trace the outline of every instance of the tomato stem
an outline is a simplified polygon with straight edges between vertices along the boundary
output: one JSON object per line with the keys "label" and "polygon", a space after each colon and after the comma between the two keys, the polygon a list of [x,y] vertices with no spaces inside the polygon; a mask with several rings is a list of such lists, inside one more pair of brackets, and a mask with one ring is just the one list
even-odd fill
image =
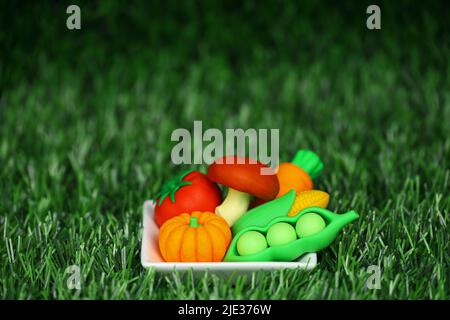
{"label": "tomato stem", "polygon": [[170,199],[173,204],[175,201],[175,194],[177,190],[185,186],[190,185],[193,183],[190,181],[185,181],[183,180],[185,176],[194,171],[195,170],[189,170],[184,172],[179,175],[173,177],[166,181],[162,187],[162,189],[156,195],[156,199],[160,198],[159,199],[158,204],[160,206],[164,199],[169,196]]}

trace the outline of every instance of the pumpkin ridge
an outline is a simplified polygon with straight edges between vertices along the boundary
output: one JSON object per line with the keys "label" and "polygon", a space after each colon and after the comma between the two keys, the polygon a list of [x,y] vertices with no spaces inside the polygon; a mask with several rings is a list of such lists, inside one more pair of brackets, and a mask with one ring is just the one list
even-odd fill
{"label": "pumpkin ridge", "polygon": [[[197,233],[198,233],[197,227],[198,228],[201,226],[197,226],[196,228],[195,226],[194,235],[194,245],[195,245],[194,249],[195,261],[199,262],[198,261],[198,251],[197,247],[198,249],[197,243],[198,237]],[[199,221],[199,218],[198,219]]]}
{"label": "pumpkin ridge", "polygon": [[[201,224],[205,224],[209,222],[213,216],[210,214],[202,213],[200,219],[199,217],[199,221]],[[200,220],[201,219],[201,222]]]}
{"label": "pumpkin ridge", "polygon": [[[221,221],[215,220],[212,221],[208,224],[216,227],[216,228],[220,230],[220,232],[225,239],[227,242],[229,238],[230,240],[231,238],[231,236],[224,230],[223,229],[225,225],[223,225]],[[225,226],[228,228],[228,225]]]}
{"label": "pumpkin ridge", "polygon": [[163,225],[160,229],[160,233],[164,231],[162,230],[165,230],[170,226],[174,224],[178,224],[180,223],[177,218],[177,220],[174,219],[172,220],[173,219],[169,220],[165,223]]}
{"label": "pumpkin ridge", "polygon": [[[216,231],[215,233],[221,234],[222,238],[223,239],[219,239],[217,236],[212,238],[215,243],[216,246],[217,244],[217,248],[225,248],[225,249],[222,253],[222,249],[221,251],[217,251],[217,249],[215,253],[220,255],[219,259],[218,257],[219,262],[223,257],[228,246],[228,242],[224,235],[219,232]],[[216,226],[217,225],[212,224],[208,225],[210,229],[221,229]],[[216,261],[218,260],[213,259]],[[213,257],[214,259],[214,254]]]}
{"label": "pumpkin ridge", "polygon": [[[199,242],[197,247],[196,248],[197,260],[200,261],[200,259],[204,261],[211,261],[213,260],[212,249],[212,243],[208,241],[206,241],[206,243]],[[197,241],[200,241],[200,234],[204,241],[204,237],[208,238],[210,237],[206,230],[205,226],[200,226],[198,231],[197,237]],[[199,248],[205,248],[207,247],[211,250],[206,250],[209,254],[207,260],[203,259],[205,252],[203,252],[203,255],[199,254],[203,251]]]}
{"label": "pumpkin ridge", "polygon": [[199,215],[199,225],[200,223],[203,227],[203,225],[207,224],[210,219],[210,216],[212,215],[205,213],[207,212],[201,212]]}
{"label": "pumpkin ridge", "polygon": [[181,218],[182,218],[182,223],[185,224],[189,224],[190,220],[190,216],[191,217],[188,213],[182,213],[182,214],[178,216]]}
{"label": "pumpkin ridge", "polygon": [[174,223],[181,224],[185,224],[184,214],[181,214],[181,215],[174,217],[166,221],[161,228],[162,230],[165,225],[169,225]]}
{"label": "pumpkin ridge", "polygon": [[163,256],[164,259],[167,260],[167,255],[166,251],[167,245],[167,241],[171,236],[172,232],[176,230],[176,229],[179,225],[180,224],[176,223],[178,221],[174,221],[168,225],[163,229],[160,230],[160,236],[162,232],[165,236],[164,240],[161,242],[160,240],[160,251]]}
{"label": "pumpkin ridge", "polygon": [[211,222],[210,227],[219,230],[214,233],[220,234],[225,242],[227,241],[225,240],[227,240],[225,235],[222,231],[221,228],[216,225],[212,223]]}
{"label": "pumpkin ridge", "polygon": [[215,247],[213,239],[209,230],[210,229],[205,227],[205,231],[210,239],[211,244],[212,243],[211,247],[212,251],[211,256],[212,254],[212,260],[214,260],[215,253],[216,252],[214,251],[218,249],[215,249]]}
{"label": "pumpkin ridge", "polygon": [[189,227],[185,225],[180,228],[183,228],[182,234],[180,238],[180,243],[178,245],[179,250],[177,250],[178,257],[177,261],[181,261],[182,262],[181,258],[181,254],[183,246],[183,240],[186,233],[186,232],[189,228]]}
{"label": "pumpkin ridge", "polygon": [[[172,233],[176,230],[174,229],[171,230],[170,229],[168,233],[166,230],[167,234],[167,235],[162,243],[162,246],[164,250],[163,256],[166,261],[168,260],[167,253],[167,243],[168,239],[172,236]],[[161,248],[161,245],[160,246]]]}
{"label": "pumpkin ridge", "polygon": [[214,223],[222,228],[223,228],[222,231],[227,234],[231,234],[231,231],[226,221],[220,217],[216,217],[218,218],[213,221],[213,223]]}
{"label": "pumpkin ridge", "polygon": [[229,228],[228,224],[219,216],[215,214],[209,215],[211,214],[208,214],[206,220],[205,218],[205,223],[209,224],[214,222],[223,223],[223,227]]}
{"label": "pumpkin ridge", "polygon": [[[178,231],[180,231],[176,228],[172,229],[174,230],[171,230],[166,239],[164,244],[165,246],[166,248],[167,246],[167,245],[171,237]],[[180,225],[179,228],[181,228],[185,229],[185,225]],[[179,258],[179,253],[178,254],[178,261],[180,257]],[[184,229],[183,231],[183,236],[184,234]],[[181,239],[182,241],[182,236]],[[179,252],[179,249],[178,251]]]}
{"label": "pumpkin ridge", "polygon": [[191,241],[192,228],[188,226],[186,230],[181,234],[181,241],[180,245],[178,249],[179,254],[180,254],[178,259],[177,260],[177,261],[184,262],[190,262],[186,257],[186,252],[190,251],[189,250],[190,245]]}
{"label": "pumpkin ridge", "polygon": [[224,227],[228,227],[228,224],[223,220],[219,217],[213,219],[208,223],[212,223],[218,226]]}

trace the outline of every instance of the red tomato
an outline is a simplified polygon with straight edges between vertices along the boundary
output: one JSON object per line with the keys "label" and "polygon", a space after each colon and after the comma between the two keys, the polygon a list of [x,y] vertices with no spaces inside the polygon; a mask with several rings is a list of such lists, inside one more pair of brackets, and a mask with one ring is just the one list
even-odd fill
{"label": "red tomato", "polygon": [[190,171],[178,176],[173,177],[164,184],[160,192],[157,196],[157,201],[155,209],[155,221],[159,227],[167,220],[183,213],[190,213],[194,211],[209,212],[214,212],[216,207],[222,202],[221,193],[217,185],[209,180],[207,176],[198,171]]}

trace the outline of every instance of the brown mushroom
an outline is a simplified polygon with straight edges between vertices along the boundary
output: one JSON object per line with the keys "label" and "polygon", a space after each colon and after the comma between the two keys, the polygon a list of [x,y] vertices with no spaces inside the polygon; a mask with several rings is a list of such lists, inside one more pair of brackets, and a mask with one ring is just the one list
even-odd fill
{"label": "brown mushroom", "polygon": [[222,204],[215,208],[215,212],[224,218],[231,227],[248,209],[250,201],[252,195],[258,198],[266,200],[271,200],[275,198],[279,190],[279,184],[276,174],[267,175],[262,173],[262,168],[269,168],[268,166],[257,161],[249,158],[234,156],[227,156],[218,159],[208,167],[208,177],[213,181],[229,188],[227,195]]}

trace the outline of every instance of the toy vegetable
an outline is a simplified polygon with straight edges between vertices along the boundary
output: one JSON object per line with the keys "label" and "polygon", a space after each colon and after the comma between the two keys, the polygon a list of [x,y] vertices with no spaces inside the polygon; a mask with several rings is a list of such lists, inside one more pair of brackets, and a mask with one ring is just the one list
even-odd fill
{"label": "toy vegetable", "polygon": [[319,232],[325,228],[326,226],[325,220],[319,215],[315,213],[311,212],[302,215],[296,222],[296,232],[299,238],[309,236]]}
{"label": "toy vegetable", "polygon": [[297,193],[293,204],[291,208],[288,213],[289,216],[293,216],[297,214],[304,209],[308,207],[317,206],[323,208],[327,208],[329,201],[329,196],[326,192],[318,190],[308,190],[301,192]]}
{"label": "toy vegetable", "polygon": [[237,221],[235,223],[232,228],[234,234],[238,233],[241,230],[250,226],[257,226],[262,227],[268,224],[272,220],[279,217],[288,216],[294,216],[307,207],[317,207],[326,208],[329,201],[329,195],[325,192],[318,190],[310,190],[297,193],[293,190],[292,190],[282,196],[250,210]]}
{"label": "toy vegetable", "polygon": [[161,226],[159,237],[159,246],[163,259],[168,262],[217,262],[222,261],[231,240],[231,232],[225,220],[211,212],[201,212],[195,211],[190,214],[184,213],[169,220]]}
{"label": "toy vegetable", "polygon": [[172,178],[165,183],[157,196],[155,211],[155,221],[160,228],[165,221],[183,213],[189,213],[195,211],[210,211],[214,212],[216,206],[220,204],[221,200],[221,194],[220,189],[203,174],[198,171],[188,171]]}
{"label": "toy vegetable", "polygon": [[274,224],[268,229],[266,237],[267,237],[267,242],[269,246],[275,246],[285,244],[290,242],[296,240],[297,236],[295,228],[288,223],[284,222],[280,222]]}
{"label": "toy vegetable", "polygon": [[228,192],[226,197],[222,204],[216,208],[215,212],[226,220],[230,227],[247,211],[249,204],[252,195],[265,200],[270,200],[275,198],[279,190],[279,184],[276,175],[263,175],[260,170],[264,168],[269,169],[269,167],[259,162],[246,158],[234,156],[228,156],[219,159],[209,166],[207,175],[213,181],[228,187]]}
{"label": "toy vegetable", "polygon": [[[282,163],[278,166],[277,177],[279,184],[279,191],[276,198],[283,196],[292,189],[296,192],[300,192],[310,190],[314,188],[313,179],[314,179],[321,175],[323,168],[323,164],[317,154],[308,150],[299,150],[296,154],[292,162],[286,162]],[[254,208],[266,202],[266,200],[260,199],[256,199],[252,202],[251,207]]]}
{"label": "toy vegetable", "polygon": [[[271,221],[267,226],[261,227],[251,226],[242,230],[236,234],[232,240],[226,255],[223,261],[234,262],[265,261],[292,261],[309,252],[316,252],[323,249],[331,244],[335,239],[339,231],[347,224],[357,219],[358,215],[354,210],[343,214],[337,214],[325,209],[317,207],[311,207],[305,209],[297,215],[292,217],[282,216]],[[326,226],[322,229],[316,227],[317,221],[307,222],[314,228],[313,232],[308,232],[304,230],[299,230],[306,235],[290,242],[285,243],[281,240],[282,245],[275,242],[273,246],[269,247],[254,254],[244,255],[239,254],[236,244],[240,241],[240,237],[245,235],[248,232],[259,232],[267,237],[269,236],[268,231],[276,225],[282,223],[286,223],[294,227],[301,217],[310,213],[314,213],[320,216],[326,222]],[[302,229],[299,221],[298,229]],[[268,203],[261,206],[262,207],[270,203]]]}
{"label": "toy vegetable", "polygon": [[262,233],[255,231],[249,231],[242,235],[237,242],[236,246],[238,251],[239,255],[249,255],[257,253],[267,248],[267,242],[265,237]]}
{"label": "toy vegetable", "polygon": [[239,219],[235,223],[232,227],[233,234],[239,233],[240,231],[249,227],[264,227],[276,218],[283,217],[287,217],[289,212],[293,206],[296,196],[295,190],[288,191],[288,193],[281,197],[268,202],[249,211]]}
{"label": "toy vegetable", "polygon": [[293,189],[297,192],[313,189],[313,180],[320,175],[323,169],[323,164],[318,156],[314,152],[307,150],[299,150],[296,154],[292,162],[284,162],[279,165],[277,175],[280,187],[277,197],[279,197],[285,194],[292,189]]}

